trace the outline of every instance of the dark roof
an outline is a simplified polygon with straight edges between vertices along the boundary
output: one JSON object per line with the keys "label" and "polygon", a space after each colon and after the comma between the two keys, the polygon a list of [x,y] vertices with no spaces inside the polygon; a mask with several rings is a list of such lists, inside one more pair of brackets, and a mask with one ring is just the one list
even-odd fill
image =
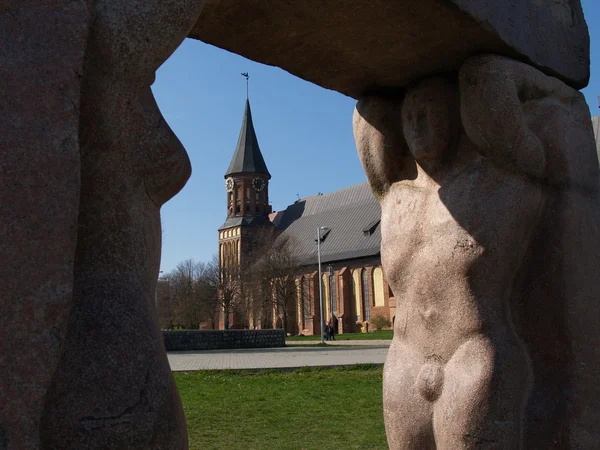
{"label": "dark roof", "polygon": [[317,264],[317,228],[323,226],[331,229],[321,246],[321,262],[330,262],[377,255],[380,253],[381,231],[379,223],[381,216],[381,210],[367,183],[362,183],[327,194],[311,197],[301,200],[289,206],[284,210],[277,213],[273,219],[274,224],[282,231],[282,236],[290,236],[294,243],[294,250],[302,265]]}
{"label": "dark roof", "polygon": [[266,175],[269,179],[271,177],[260,150],[253,124],[249,100],[246,99],[245,109],[240,133],[236,149],[228,169],[225,175],[227,177],[232,174],[245,173],[254,173]]}
{"label": "dark roof", "polygon": [[246,216],[242,217],[232,217],[228,218],[224,224],[219,228],[219,231],[225,229],[233,227],[242,225],[247,226],[270,226],[273,224],[269,221],[267,216]]}

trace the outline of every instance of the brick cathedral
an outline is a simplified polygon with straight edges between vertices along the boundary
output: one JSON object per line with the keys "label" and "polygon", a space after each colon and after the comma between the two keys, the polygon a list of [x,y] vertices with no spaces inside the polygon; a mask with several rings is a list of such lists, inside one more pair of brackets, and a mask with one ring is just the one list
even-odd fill
{"label": "brick cathedral", "polygon": [[[320,333],[320,315],[317,252],[317,229],[325,225],[328,229],[321,235],[322,291],[324,317],[332,318],[338,333],[367,331],[371,329],[370,320],[377,315],[383,315],[393,323],[395,316],[395,300],[382,271],[380,256],[381,231],[380,226],[381,210],[367,183],[358,184],[327,194],[300,199],[279,212],[273,212],[269,203],[269,181],[271,177],[260,149],[253,122],[249,100],[247,98],[238,142],[230,164],[225,174],[226,206],[227,218],[219,230],[219,265],[223,272],[235,267],[244,267],[252,262],[252,249],[261,230],[275,228],[279,238],[290,237],[295,243],[294,249],[299,265],[296,282],[297,289],[296,304],[286,323],[286,333],[311,335]],[[281,327],[281,315],[274,309],[261,317],[232,313],[228,321],[234,328],[270,328]],[[221,310],[220,329],[225,325]]]}

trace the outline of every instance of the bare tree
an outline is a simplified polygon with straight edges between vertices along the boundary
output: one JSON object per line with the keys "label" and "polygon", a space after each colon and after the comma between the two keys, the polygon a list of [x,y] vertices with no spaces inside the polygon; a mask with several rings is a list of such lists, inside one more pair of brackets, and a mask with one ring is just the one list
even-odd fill
{"label": "bare tree", "polygon": [[218,294],[219,304],[223,312],[224,322],[224,327],[225,329],[229,328],[229,316],[237,309],[241,297],[240,292],[240,287],[241,283],[240,278],[241,273],[239,265],[235,265],[228,267],[219,267],[219,283]]}
{"label": "bare tree", "polygon": [[297,306],[297,277],[300,267],[300,263],[297,257],[296,244],[292,238],[284,235],[275,235],[276,231],[267,229],[262,233],[258,242],[258,249],[255,262],[248,271],[262,293],[261,298],[264,302],[265,306],[275,310],[282,320],[282,327],[287,331],[295,332],[295,321],[290,323],[290,319],[295,319]]}
{"label": "bare tree", "polygon": [[155,297],[157,312],[161,329],[172,329],[175,325],[177,319],[173,300],[170,294],[170,286],[168,277],[165,275],[160,278],[157,282]]}
{"label": "bare tree", "polygon": [[171,302],[174,310],[175,325],[178,327],[198,329],[199,324],[199,315],[195,303],[195,286],[198,275],[202,268],[202,263],[197,263],[192,258],[179,263],[175,269],[166,276],[169,282]]}
{"label": "bare tree", "polygon": [[218,310],[218,265],[214,256],[210,263],[197,262],[191,259],[180,262],[175,269],[163,278],[168,280],[169,290],[169,301],[163,301],[164,305],[159,308],[162,323],[168,322],[172,326],[195,329],[200,328],[200,323],[209,320],[215,329]]}
{"label": "bare tree", "polygon": [[202,299],[201,309],[204,317],[208,318],[211,323],[212,329],[216,329],[218,324],[219,304],[219,286],[220,282],[219,267],[217,256],[215,254],[210,262],[204,265],[204,270],[198,282],[198,290]]}

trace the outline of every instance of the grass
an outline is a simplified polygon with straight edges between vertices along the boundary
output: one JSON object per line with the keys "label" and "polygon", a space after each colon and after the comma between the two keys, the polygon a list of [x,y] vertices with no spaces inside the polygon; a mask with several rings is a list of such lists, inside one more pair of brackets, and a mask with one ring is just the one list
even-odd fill
{"label": "grass", "polygon": [[387,449],[382,412],[382,366],[359,365],[348,368],[304,368],[289,372],[269,370],[256,372],[248,371],[206,371],[174,373],[182,400],[186,416],[191,449],[312,449],[333,448],[356,449]]}
{"label": "grass", "polygon": [[[388,340],[392,339],[393,334],[393,330],[384,330],[382,331],[378,331],[366,333],[347,333],[336,335],[334,339],[338,340]],[[297,336],[287,337],[286,340],[293,341],[305,341],[320,340],[320,335],[315,335],[311,336]]]}

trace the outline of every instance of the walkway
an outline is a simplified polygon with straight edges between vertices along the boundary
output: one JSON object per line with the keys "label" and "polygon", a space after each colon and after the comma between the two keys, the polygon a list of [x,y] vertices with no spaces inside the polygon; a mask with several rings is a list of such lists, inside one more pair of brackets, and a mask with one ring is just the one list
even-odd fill
{"label": "walkway", "polygon": [[[383,364],[385,360],[390,341],[337,341],[330,343],[325,347],[312,347],[310,342],[294,342],[291,346],[280,348],[248,349],[216,350],[206,351],[168,352],[168,358],[172,371],[216,370],[227,369],[257,369],[280,368],[296,368],[306,366],[341,366],[357,364]],[[309,346],[299,346],[304,344]]]}
{"label": "walkway", "polygon": [[[326,341],[326,345],[337,346],[360,346],[383,347],[387,347],[391,344],[391,340],[336,340],[334,341]],[[320,344],[320,340],[308,340],[304,341],[286,341],[286,345],[291,346],[295,346],[316,345]]]}

